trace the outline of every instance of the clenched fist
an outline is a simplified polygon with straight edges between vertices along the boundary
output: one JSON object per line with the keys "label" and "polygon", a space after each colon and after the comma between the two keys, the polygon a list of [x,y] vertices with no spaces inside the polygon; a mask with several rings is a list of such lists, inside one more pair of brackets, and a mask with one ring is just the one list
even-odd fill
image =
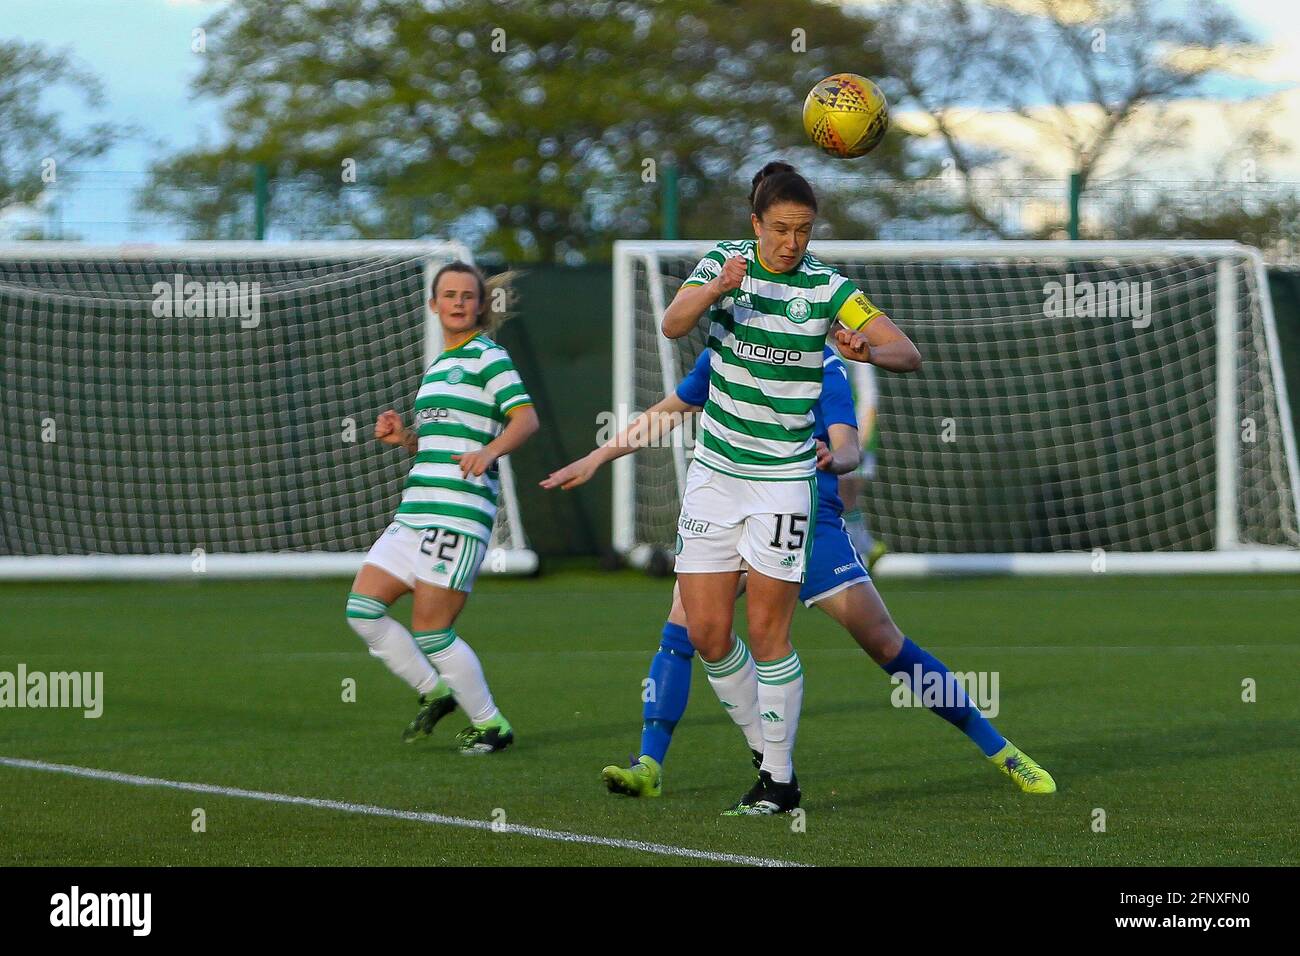
{"label": "clenched fist", "polygon": [[748,270],[748,260],[742,256],[732,256],[724,263],[721,273],[711,281],[719,297],[734,289],[739,288]]}
{"label": "clenched fist", "polygon": [[401,417],[396,411],[390,409],[383,412],[378,416],[375,426],[374,437],[386,444],[393,445],[402,445],[406,439],[405,430]]}

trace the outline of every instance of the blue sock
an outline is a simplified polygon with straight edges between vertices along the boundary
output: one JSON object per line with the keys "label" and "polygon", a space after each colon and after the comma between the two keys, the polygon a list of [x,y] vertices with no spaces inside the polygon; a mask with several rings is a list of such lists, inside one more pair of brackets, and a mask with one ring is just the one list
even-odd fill
{"label": "blue sock", "polygon": [[[881,666],[889,675],[904,674],[910,686],[919,696],[924,688],[938,682],[940,687],[954,691],[943,704],[955,703],[955,706],[925,705],[932,711],[959,729],[978,745],[986,756],[992,756],[1004,746],[1006,741],[970,701],[967,695],[951,677],[949,670],[942,662],[916,644],[909,638],[905,638],[902,650],[892,661]],[[915,682],[916,670],[919,666],[923,683],[918,687]],[[933,673],[938,678],[926,678]]]}
{"label": "blue sock", "polygon": [[649,671],[649,683],[643,686],[644,705],[641,753],[663,763],[676,725],[686,710],[690,686],[694,650],[688,638],[686,628],[672,623],[665,623],[662,633],[660,648],[652,660]]}

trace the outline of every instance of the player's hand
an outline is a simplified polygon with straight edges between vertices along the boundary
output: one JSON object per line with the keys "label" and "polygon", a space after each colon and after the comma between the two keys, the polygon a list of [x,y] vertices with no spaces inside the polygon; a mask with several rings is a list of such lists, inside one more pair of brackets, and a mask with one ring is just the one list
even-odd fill
{"label": "player's hand", "polygon": [[401,445],[406,441],[405,429],[400,415],[392,409],[383,411],[377,418],[373,437],[389,445]]}
{"label": "player's hand", "polygon": [[498,457],[484,448],[476,452],[454,454],[452,458],[459,466],[464,476],[480,476],[490,469]]}
{"label": "player's hand", "polygon": [[541,487],[550,490],[557,488],[569,490],[586,483],[598,470],[599,464],[591,461],[589,455],[566,465],[552,473],[540,482]]}
{"label": "player's hand", "polygon": [[743,256],[733,256],[726,260],[719,275],[713,279],[714,288],[719,297],[735,289],[740,287],[748,269],[748,260]]}
{"label": "player's hand", "polygon": [[835,330],[835,341],[842,356],[847,359],[867,363],[871,363],[871,349],[866,335],[859,331],[855,332],[842,327]]}
{"label": "player's hand", "polygon": [[827,444],[820,440],[816,440],[816,466],[818,470],[829,471],[832,467],[834,463],[834,456]]}

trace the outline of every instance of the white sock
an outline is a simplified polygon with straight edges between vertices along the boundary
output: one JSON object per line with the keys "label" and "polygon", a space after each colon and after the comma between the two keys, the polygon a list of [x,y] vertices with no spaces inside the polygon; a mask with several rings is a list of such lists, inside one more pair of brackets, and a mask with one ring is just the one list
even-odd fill
{"label": "white sock", "polygon": [[751,750],[762,752],[764,748],[763,730],[759,720],[759,697],[754,663],[746,644],[733,634],[732,648],[720,661],[711,662],[701,659],[710,684],[725,709],[744,734]]}
{"label": "white sock", "polygon": [[470,646],[453,631],[452,627],[443,630],[417,633],[415,638],[454,695],[458,704],[466,713],[474,725],[481,726],[500,715],[488,687],[480,661]]}
{"label": "white sock", "polygon": [[798,726],[803,694],[803,678],[801,664],[796,651],[778,661],[756,662],[758,702],[761,710],[764,760],[760,769],[770,772],[773,782],[788,783],[793,777],[792,753]]}
{"label": "white sock", "polygon": [[421,694],[429,693],[438,682],[439,675],[406,628],[386,614],[387,606],[376,599],[353,593],[349,595],[346,614],[349,625],[367,644],[371,655],[381,660],[389,670]]}

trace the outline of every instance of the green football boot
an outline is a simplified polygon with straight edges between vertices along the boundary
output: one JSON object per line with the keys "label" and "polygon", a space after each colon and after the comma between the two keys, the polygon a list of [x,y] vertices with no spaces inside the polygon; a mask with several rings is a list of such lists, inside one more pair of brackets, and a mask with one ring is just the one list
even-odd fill
{"label": "green football boot", "polygon": [[454,698],[445,684],[439,682],[432,693],[419,696],[419,710],[416,716],[407,726],[402,734],[402,742],[409,743],[432,734],[435,726],[441,719],[454,711],[457,706]]}
{"label": "green football boot", "polygon": [[511,725],[501,714],[483,726],[471,726],[459,733],[457,739],[459,750],[464,755],[484,755],[503,751],[514,743],[514,735]]}
{"label": "green football boot", "polygon": [[1004,747],[996,754],[989,758],[1003,773],[1011,777],[1020,789],[1027,793],[1048,794],[1055,793],[1057,788],[1053,777],[1035,761],[1008,740]]}
{"label": "green football boot", "polygon": [[662,769],[660,764],[649,756],[643,755],[629,767],[607,766],[602,771],[602,778],[609,792],[634,797],[659,797],[662,793]]}

